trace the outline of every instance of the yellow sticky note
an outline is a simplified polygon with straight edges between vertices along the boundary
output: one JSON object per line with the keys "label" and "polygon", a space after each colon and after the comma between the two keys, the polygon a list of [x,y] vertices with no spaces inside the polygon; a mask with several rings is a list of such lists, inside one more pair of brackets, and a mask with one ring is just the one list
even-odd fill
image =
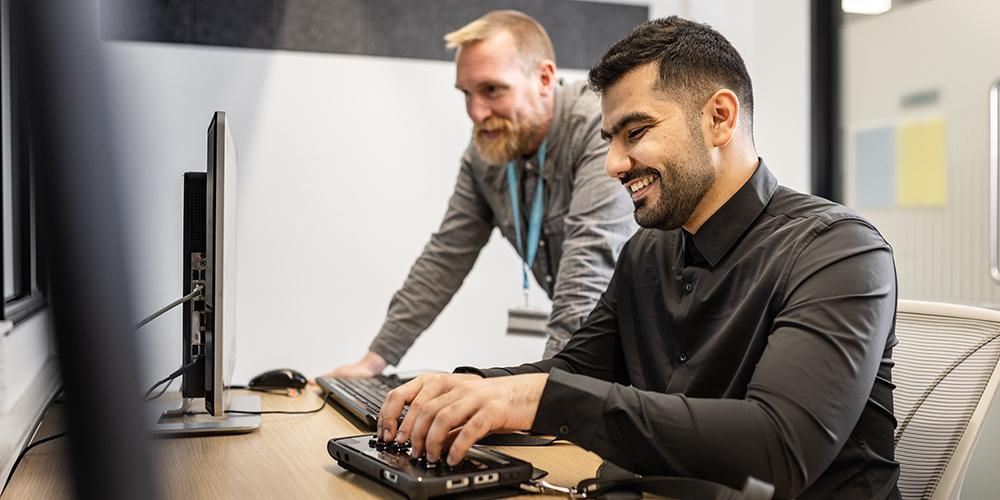
{"label": "yellow sticky note", "polygon": [[944,206],[947,202],[945,146],[945,124],[943,119],[902,125],[898,131],[898,152],[896,197],[898,205],[903,207],[928,206]]}

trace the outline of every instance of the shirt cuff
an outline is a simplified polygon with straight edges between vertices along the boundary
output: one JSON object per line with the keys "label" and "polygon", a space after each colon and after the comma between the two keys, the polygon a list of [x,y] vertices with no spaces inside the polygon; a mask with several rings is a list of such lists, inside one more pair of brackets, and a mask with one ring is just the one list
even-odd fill
{"label": "shirt cuff", "polygon": [[591,444],[599,435],[603,435],[605,406],[613,385],[609,382],[586,376],[567,372],[554,367],[550,372],[540,400],[539,405],[531,431],[539,434],[554,435],[572,442],[588,450]]}
{"label": "shirt cuff", "polygon": [[499,368],[480,369],[475,367],[465,366],[454,368],[453,373],[458,374],[475,374],[481,377],[486,378],[508,376],[512,374],[509,371]]}
{"label": "shirt cuff", "polygon": [[369,346],[369,351],[376,353],[386,360],[389,365],[398,366],[403,356],[412,344],[410,337],[391,327],[386,323],[382,327]]}

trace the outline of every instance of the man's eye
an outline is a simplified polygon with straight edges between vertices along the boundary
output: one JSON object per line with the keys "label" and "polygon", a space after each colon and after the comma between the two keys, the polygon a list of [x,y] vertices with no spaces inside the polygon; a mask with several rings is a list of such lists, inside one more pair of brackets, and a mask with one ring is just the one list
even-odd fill
{"label": "man's eye", "polygon": [[648,127],[640,127],[629,131],[628,136],[629,141],[636,141],[642,138],[642,137],[648,129]]}

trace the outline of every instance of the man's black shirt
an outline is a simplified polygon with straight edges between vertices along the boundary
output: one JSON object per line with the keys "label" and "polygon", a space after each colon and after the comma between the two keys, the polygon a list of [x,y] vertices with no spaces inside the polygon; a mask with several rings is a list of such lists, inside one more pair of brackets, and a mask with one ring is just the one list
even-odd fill
{"label": "man's black shirt", "polygon": [[818,498],[896,498],[899,467],[893,457],[892,348],[895,344],[896,278],[891,248],[872,225],[844,206],[781,187],[762,161],[754,174],[694,235],[682,230],[641,230],[625,245],[607,292],[562,352],[551,359],[514,368],[481,370],[487,376],[549,371],[532,431],[562,436],[624,467],[648,475],[675,474],[710,479],[739,488],[748,474],[774,484],[779,497]]}

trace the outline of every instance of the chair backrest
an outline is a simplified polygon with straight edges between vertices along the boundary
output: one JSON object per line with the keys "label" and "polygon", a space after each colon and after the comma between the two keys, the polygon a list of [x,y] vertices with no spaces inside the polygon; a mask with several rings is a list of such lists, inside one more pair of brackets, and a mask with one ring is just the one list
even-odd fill
{"label": "chair backrest", "polygon": [[940,303],[900,300],[895,331],[899,342],[893,352],[894,410],[898,423],[896,431],[896,458],[901,464],[901,476],[898,485],[904,499],[957,499],[975,444],[1000,381],[1000,312],[982,308]]}

